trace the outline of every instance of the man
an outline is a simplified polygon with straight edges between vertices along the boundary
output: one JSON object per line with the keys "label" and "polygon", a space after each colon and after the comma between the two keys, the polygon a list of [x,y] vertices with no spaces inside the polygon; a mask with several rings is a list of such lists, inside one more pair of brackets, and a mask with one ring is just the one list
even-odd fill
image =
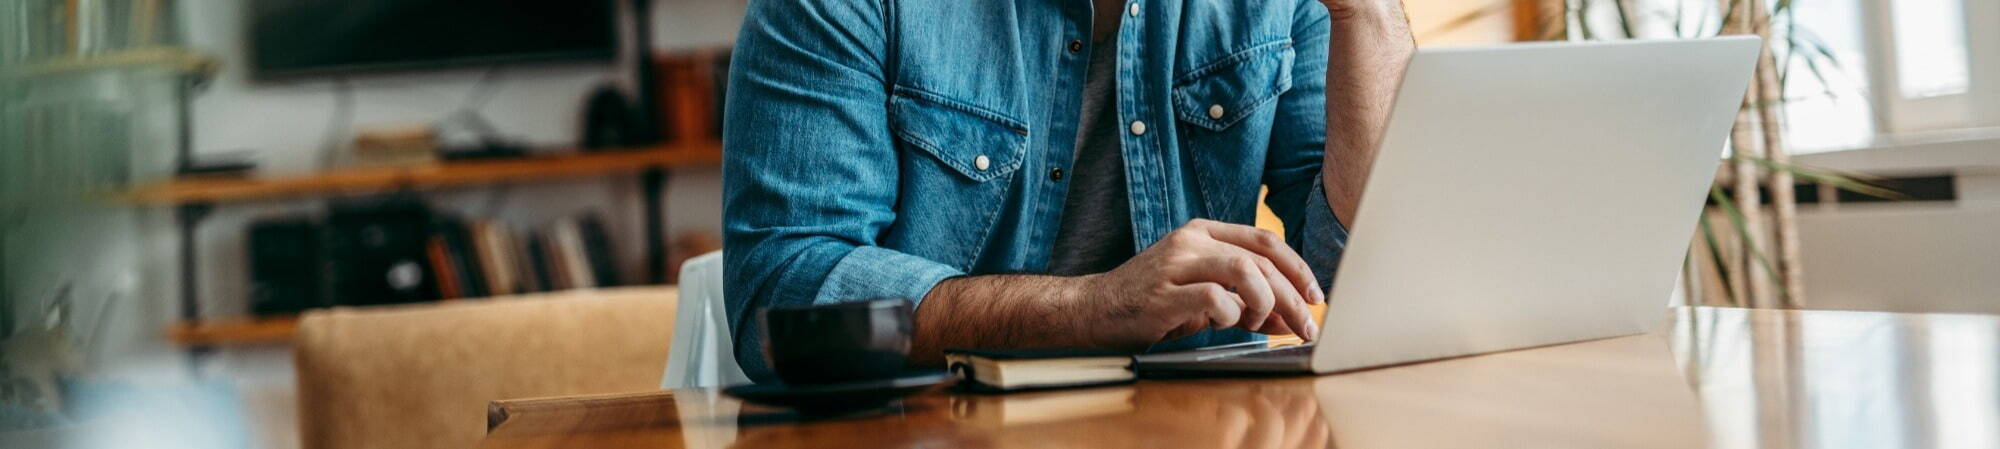
{"label": "man", "polygon": [[[891,298],[916,300],[915,364],[938,366],[945,348],[1092,347],[1133,351],[1178,349],[1255,340],[1258,334],[1318,335],[1307,307],[1321,302],[1347,233],[1338,218],[1352,216],[1397,83],[1414,45],[1398,0],[1245,0],[758,0],[750,7],[736,47],[725,116],[725,290],[738,361],[754,381],[774,378],[760,352],[757,308]],[[1269,188],[1266,203],[1286,223],[1286,239],[1251,227],[1260,186]]]}

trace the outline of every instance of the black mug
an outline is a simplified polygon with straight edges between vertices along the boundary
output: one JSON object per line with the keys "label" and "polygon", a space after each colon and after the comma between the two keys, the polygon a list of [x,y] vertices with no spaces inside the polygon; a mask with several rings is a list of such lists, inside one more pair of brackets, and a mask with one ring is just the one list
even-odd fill
{"label": "black mug", "polygon": [[827,305],[766,308],[759,313],[766,361],[785,384],[804,386],[893,379],[904,370],[911,345],[914,324],[912,301],[901,299],[879,299]]}

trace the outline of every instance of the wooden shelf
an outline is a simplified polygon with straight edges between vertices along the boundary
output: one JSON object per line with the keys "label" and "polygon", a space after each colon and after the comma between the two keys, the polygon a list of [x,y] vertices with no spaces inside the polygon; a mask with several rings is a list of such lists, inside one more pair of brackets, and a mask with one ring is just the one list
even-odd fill
{"label": "wooden shelf", "polygon": [[270,344],[284,344],[290,342],[298,324],[298,318],[294,316],[222,320],[197,323],[176,322],[168,328],[166,333],[169,340],[181,346],[219,345]]}
{"label": "wooden shelf", "polygon": [[[203,346],[290,345],[299,324],[299,315],[277,315],[262,317],[222,317],[193,322],[181,321],[170,324],[163,333],[169,341],[182,347]],[[627,285],[621,286],[520,293],[511,295],[477,298],[443,299],[403,304],[334,306],[338,309],[347,309],[360,311],[399,308],[424,308],[447,307],[453,304],[473,304],[528,299],[555,300],[598,297],[657,297],[663,295],[676,298],[679,292],[674,285]]]}
{"label": "wooden shelf", "polygon": [[185,73],[205,72],[213,70],[217,64],[214,59],[186,49],[175,47],[143,47],[82,56],[69,56],[36,61],[17,67],[0,71],[0,78],[28,78],[99,70],[156,68]]}
{"label": "wooden shelf", "polygon": [[688,143],[606,152],[504,159],[450,162],[405,166],[347,169],[305,175],[262,178],[183,178],[144,187],[119,195],[123,200],[143,204],[210,203],[362,192],[433,188],[526,180],[567,178],[606,174],[635,172],[652,168],[717,167],[722,159],[720,142]]}

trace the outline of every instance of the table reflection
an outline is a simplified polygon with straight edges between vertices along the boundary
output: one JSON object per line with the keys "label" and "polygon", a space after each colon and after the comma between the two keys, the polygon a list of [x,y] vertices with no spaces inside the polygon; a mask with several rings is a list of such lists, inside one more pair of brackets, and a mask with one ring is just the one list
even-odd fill
{"label": "table reflection", "polygon": [[529,408],[494,431],[486,447],[919,447],[1042,448],[1048,447],[1247,448],[1609,447],[1632,448],[2000,447],[2000,317],[1698,308],[1678,310],[1664,332],[1323,376],[1147,381],[1121,386],[994,395],[928,394],[869,415],[808,419],[787,411],[744,404],[710,390],[680,390],[653,402],[643,398],[576,406]]}
{"label": "table reflection", "polygon": [[1680,363],[1705,403],[1705,418],[1712,430],[1712,448],[1784,447],[1866,447],[1871,448],[2000,447],[2000,389],[2000,319],[1992,316],[1825,311],[1754,311],[1720,308],[1681,309],[1671,332]]}
{"label": "table reflection", "polygon": [[1643,335],[1320,377],[1315,382],[1316,395],[1332,427],[1335,445],[1344,448],[1572,447],[1671,448],[1701,447],[1704,432],[1699,402],[1681,378],[1666,340],[1656,335]]}

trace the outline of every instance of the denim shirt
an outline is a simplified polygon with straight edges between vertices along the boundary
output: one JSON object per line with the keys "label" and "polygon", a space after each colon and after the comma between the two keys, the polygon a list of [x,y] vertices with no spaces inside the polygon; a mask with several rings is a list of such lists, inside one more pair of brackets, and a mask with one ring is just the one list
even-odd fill
{"label": "denim shirt", "polygon": [[[1083,0],[752,0],[736,45],[726,95],[724,145],[725,298],[738,362],[754,381],[773,379],[762,354],[757,309],[894,297],[919,302],[942,279],[964,275],[1044,272],[1049,261],[1068,184],[1052,173],[1073,163],[1092,29],[1092,4]],[[1128,0],[1117,34],[1116,113],[1120,124],[1135,247],[1143,249],[1193,218],[1248,224],[1254,221],[1260,187],[1269,187],[1266,203],[1286,225],[1286,238],[1328,286],[1347,234],[1328,206],[1319,180],[1326,132],[1324,93],[1329,17],[1316,0],[1243,1]],[[1153,347],[1158,350],[1247,341],[1257,337],[1239,330],[1213,330]]]}

